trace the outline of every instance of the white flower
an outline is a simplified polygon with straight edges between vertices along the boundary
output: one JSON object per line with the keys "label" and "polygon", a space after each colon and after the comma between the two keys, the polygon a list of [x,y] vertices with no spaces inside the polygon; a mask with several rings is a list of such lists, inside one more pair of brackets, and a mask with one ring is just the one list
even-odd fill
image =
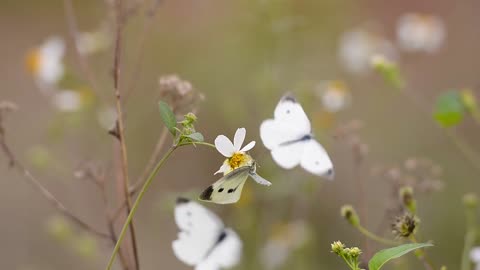
{"label": "white flower", "polygon": [[223,164],[220,168],[215,174],[220,173],[227,174],[233,170],[240,167],[247,166],[252,164],[253,160],[246,152],[252,149],[255,145],[255,141],[250,142],[242,148],[242,145],[245,139],[246,133],[246,128],[238,128],[234,136],[233,144],[225,135],[220,135],[215,138],[215,144],[217,151],[227,158]]}
{"label": "white flower", "polygon": [[476,264],[476,270],[480,270],[480,247],[474,247],[470,252],[470,258],[472,262]]}
{"label": "white flower", "polygon": [[53,105],[60,111],[65,112],[73,112],[79,110],[82,106],[82,97],[80,93],[76,91],[70,90],[62,90],[60,91],[55,93],[52,98]]}
{"label": "white flower", "polygon": [[27,56],[26,63],[28,69],[32,74],[41,88],[53,88],[63,76],[65,71],[64,70],[63,59],[65,51],[65,42],[59,37],[54,36],[49,38],[40,46],[30,51]]}
{"label": "white flower", "polygon": [[318,86],[316,93],[321,102],[322,105],[326,111],[333,113],[337,112],[343,109],[348,106],[351,100],[351,96],[350,93],[345,85],[342,81],[328,81],[330,82],[323,83]]}
{"label": "white flower", "polygon": [[438,50],[444,42],[446,35],[446,30],[443,21],[438,17],[431,15],[426,15],[413,13],[409,13],[400,17],[397,23],[397,39],[400,47],[407,51],[422,51],[432,53]]}
{"label": "white flower", "polygon": [[376,54],[380,54],[384,55],[388,58],[394,60],[398,57],[394,46],[390,41],[373,32],[362,29],[354,29],[354,30],[347,32],[341,37],[339,51],[340,60],[347,71],[358,74],[364,74],[372,69],[370,63],[371,57]]}

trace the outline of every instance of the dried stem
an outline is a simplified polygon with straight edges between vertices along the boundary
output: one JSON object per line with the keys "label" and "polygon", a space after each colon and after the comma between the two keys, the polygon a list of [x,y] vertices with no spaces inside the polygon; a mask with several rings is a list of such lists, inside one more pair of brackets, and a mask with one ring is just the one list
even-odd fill
{"label": "dried stem", "polygon": [[[114,87],[114,91],[116,102],[118,137],[121,148],[121,163],[123,178],[123,188],[126,201],[127,211],[127,215],[129,215],[131,208],[131,201],[129,191],[129,187],[128,162],[123,119],[120,89],[120,76],[121,68],[120,64],[122,37],[124,19],[121,0],[115,0],[115,15],[116,24],[114,58],[113,71]],[[138,252],[134,224],[132,221],[129,227],[130,231],[133,253],[135,264],[135,269],[139,270],[139,265]]]}
{"label": "dried stem", "polygon": [[23,175],[24,179],[28,181],[45,199],[63,215],[68,218],[73,222],[88,232],[93,234],[104,239],[110,239],[110,235],[106,233],[100,231],[96,229],[92,226],[88,224],[74,214],[65,206],[25,168],[15,156],[13,152],[9,147],[6,142],[5,136],[5,132],[0,124],[0,146],[2,151],[9,160],[9,166],[15,169]]}

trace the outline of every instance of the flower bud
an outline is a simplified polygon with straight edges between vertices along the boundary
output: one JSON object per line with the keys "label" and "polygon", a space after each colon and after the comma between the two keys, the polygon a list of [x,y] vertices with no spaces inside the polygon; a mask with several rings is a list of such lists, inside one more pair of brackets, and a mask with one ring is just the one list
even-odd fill
{"label": "flower bud", "polygon": [[345,218],[350,224],[354,226],[358,226],[360,223],[359,217],[358,216],[353,206],[349,205],[343,205],[341,209],[341,216]]}
{"label": "flower bud", "polygon": [[413,196],[413,191],[412,187],[408,186],[407,186],[400,188],[399,193],[400,199],[403,204],[411,213],[415,213],[416,211],[416,201]]}
{"label": "flower bud", "polygon": [[419,219],[415,216],[410,213],[407,213],[403,215],[396,218],[396,220],[392,225],[392,233],[397,237],[403,238],[407,238],[413,234],[414,234],[417,227],[418,227]]}
{"label": "flower bud", "polygon": [[334,241],[331,245],[332,252],[333,252],[338,255],[344,254],[343,253],[345,249],[345,245],[342,242],[338,241]]}

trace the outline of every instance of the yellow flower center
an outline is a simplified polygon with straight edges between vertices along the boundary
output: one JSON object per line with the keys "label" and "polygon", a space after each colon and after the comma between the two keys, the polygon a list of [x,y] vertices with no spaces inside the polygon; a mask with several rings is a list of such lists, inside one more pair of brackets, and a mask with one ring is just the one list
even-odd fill
{"label": "yellow flower center", "polygon": [[252,160],[252,158],[248,155],[244,153],[240,152],[235,152],[232,157],[230,157],[227,161],[232,170],[240,167],[248,165]]}
{"label": "yellow flower center", "polygon": [[33,49],[35,50],[31,50],[27,55],[26,60],[26,67],[29,72],[33,74],[37,74],[40,68],[41,60],[41,55],[39,50],[37,49]]}

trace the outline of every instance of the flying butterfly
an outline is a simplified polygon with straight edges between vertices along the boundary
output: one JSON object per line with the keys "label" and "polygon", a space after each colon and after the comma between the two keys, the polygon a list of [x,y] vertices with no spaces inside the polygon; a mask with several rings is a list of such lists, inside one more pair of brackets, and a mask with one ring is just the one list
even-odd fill
{"label": "flying butterfly", "polygon": [[301,105],[297,102],[295,98],[287,94],[281,98],[274,111],[274,118],[263,121],[260,127],[260,136],[262,141],[266,148],[270,150],[273,159],[279,166],[285,169],[291,169],[299,165],[309,172],[316,175],[324,177],[332,181],[334,172],[332,163],[325,149],[317,142],[313,136],[311,128],[311,124]]}
{"label": "flying butterfly", "polygon": [[172,242],[172,246],[174,253],[179,260],[190,266],[194,266],[196,270],[218,270],[233,267],[239,263],[242,253],[242,242],[238,235],[230,228],[226,228],[221,220],[212,212],[195,202],[184,198],[178,198],[175,209],[175,221],[180,230],[178,234],[178,238]]}
{"label": "flying butterfly", "polygon": [[256,182],[261,185],[270,186],[271,182],[268,181],[256,173],[256,164],[254,161],[251,165],[239,167],[240,168],[235,169],[227,174],[203,191],[199,197],[200,200],[211,202],[219,204],[229,204],[237,202],[240,198],[243,187],[245,183],[249,176]]}

